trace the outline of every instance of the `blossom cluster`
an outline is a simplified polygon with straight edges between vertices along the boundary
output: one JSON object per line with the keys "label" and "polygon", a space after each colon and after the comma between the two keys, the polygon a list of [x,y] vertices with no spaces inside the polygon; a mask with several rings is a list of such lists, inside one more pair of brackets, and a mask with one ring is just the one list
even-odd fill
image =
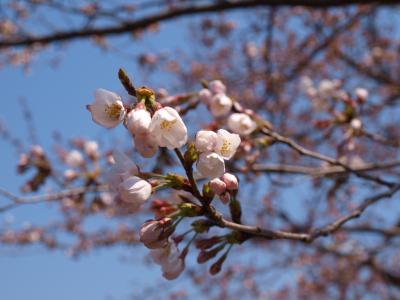
{"label": "blossom cluster", "polygon": [[[87,107],[91,114],[94,122],[106,128],[113,128],[120,124],[124,125],[132,137],[135,148],[139,154],[146,158],[153,157],[157,152],[159,147],[177,151],[187,144],[187,150],[182,160],[183,166],[187,172],[187,164],[196,165],[200,178],[205,178],[209,180],[203,187],[203,191],[209,191],[206,197],[218,196],[224,205],[234,200],[238,187],[238,179],[232,174],[225,172],[225,162],[233,157],[241,144],[241,137],[251,134],[257,127],[256,122],[247,114],[239,112],[233,112],[233,102],[230,97],[226,95],[226,86],[220,81],[216,80],[209,83],[208,88],[201,90],[198,94],[200,100],[204,101],[213,116],[218,117],[226,116],[226,124],[232,132],[221,128],[216,131],[206,130],[199,130],[192,141],[188,143],[188,130],[177,110],[169,106],[162,107],[160,103],[156,102],[154,92],[147,88],[136,89],[135,95],[138,101],[135,105],[130,105],[123,102],[121,97],[115,93],[104,89],[96,89],[94,102]],[[172,236],[178,224],[184,217],[198,215],[193,211],[200,208],[187,202],[170,210],[171,213],[146,222],[142,226],[140,232],[140,240],[150,250],[154,261],[162,267],[163,276],[167,279],[175,279],[184,269],[184,261],[190,242],[181,253],[178,248],[180,240]],[[197,183],[186,181],[178,175],[166,175],[141,172],[137,165],[121,152],[114,150],[113,155],[114,164],[107,176],[109,187],[115,198],[131,204],[134,208],[139,210],[142,206],[159,187],[170,187],[179,189],[183,185],[189,185],[192,190]],[[77,167],[83,163],[79,152],[71,151],[66,157],[66,163],[73,167]],[[96,155],[96,145],[88,145],[87,152]],[[203,225],[195,228],[196,235],[204,230]],[[155,176],[155,180],[150,179]]]}

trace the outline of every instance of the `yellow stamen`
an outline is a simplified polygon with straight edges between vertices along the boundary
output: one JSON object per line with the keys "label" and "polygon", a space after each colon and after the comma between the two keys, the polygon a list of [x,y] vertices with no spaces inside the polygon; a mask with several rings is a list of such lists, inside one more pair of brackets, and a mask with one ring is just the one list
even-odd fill
{"label": "yellow stamen", "polygon": [[224,139],[223,142],[223,144],[220,150],[220,153],[224,156],[229,156],[231,148],[231,144],[228,140]]}
{"label": "yellow stamen", "polygon": [[176,119],[175,119],[171,121],[163,120],[160,124],[160,128],[163,130],[169,131],[174,124],[176,123]]}
{"label": "yellow stamen", "polygon": [[105,108],[105,111],[109,118],[114,119],[119,119],[121,114],[122,106],[118,103],[112,103],[111,105],[107,105]]}

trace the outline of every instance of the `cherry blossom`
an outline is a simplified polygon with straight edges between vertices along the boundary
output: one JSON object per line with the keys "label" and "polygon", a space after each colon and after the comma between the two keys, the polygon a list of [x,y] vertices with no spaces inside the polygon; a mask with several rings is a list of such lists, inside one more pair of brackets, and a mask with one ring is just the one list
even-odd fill
{"label": "cherry blossom", "polygon": [[89,112],[91,112],[93,121],[98,124],[106,128],[111,128],[115,127],[122,122],[125,116],[126,112],[121,97],[113,92],[103,89],[97,89],[95,92],[95,99],[92,105],[88,105]]}
{"label": "cherry blossom", "polygon": [[126,122],[127,128],[130,132],[130,133],[134,135],[146,133],[148,132],[151,121],[151,116],[149,112],[145,109],[135,109],[128,113],[126,118]]}
{"label": "cherry blossom", "polygon": [[230,115],[227,122],[228,126],[231,131],[240,135],[248,135],[252,133],[257,127],[256,123],[246,114],[242,113],[235,113]]}
{"label": "cherry blossom", "polygon": [[181,147],[187,142],[187,129],[181,118],[178,113],[174,108],[169,107],[165,107],[156,111],[153,116],[151,122],[149,129],[151,133],[154,137],[160,147],[166,147],[169,149],[173,149]]}
{"label": "cherry blossom", "polygon": [[95,141],[86,141],[84,144],[84,148],[85,152],[89,157],[93,158],[97,158],[99,155],[98,147],[98,143]]}
{"label": "cherry blossom", "polygon": [[220,177],[225,171],[225,166],[223,158],[221,156],[214,152],[203,152],[199,157],[199,159],[197,163],[197,168],[198,170],[203,176],[213,178]]}
{"label": "cherry blossom", "polygon": [[139,206],[142,204],[150,197],[152,190],[150,183],[136,176],[130,176],[123,180],[119,185],[117,189],[122,200],[130,203],[134,203]]}
{"label": "cherry blossom", "polygon": [[141,226],[140,233],[140,240],[147,248],[152,249],[156,249],[166,247],[168,242],[168,236],[172,233],[172,229],[171,225],[172,223],[170,218],[165,218],[164,220],[158,221],[151,220],[146,222]]}
{"label": "cherry blossom", "polygon": [[68,153],[65,158],[66,165],[67,164],[72,167],[78,167],[82,165],[84,161],[82,154],[77,150],[73,150],[69,152]]}
{"label": "cherry blossom", "polygon": [[216,145],[217,139],[217,135],[215,132],[207,130],[201,130],[196,133],[195,143],[196,149],[200,151],[200,152],[213,151]]}
{"label": "cherry blossom", "polygon": [[237,149],[241,142],[240,136],[237,134],[233,134],[223,129],[219,129],[217,132],[217,137],[218,135],[217,142],[215,148],[215,152],[224,158],[224,159],[229,160],[235,153]]}
{"label": "cherry blossom", "polygon": [[213,116],[218,117],[227,115],[231,110],[232,108],[233,103],[232,101],[226,94],[222,93],[218,93],[211,98],[209,104],[209,109]]}
{"label": "cherry blossom", "polygon": [[225,94],[226,92],[226,86],[219,80],[214,80],[210,82],[209,81],[208,87],[210,91],[214,94]]}
{"label": "cherry blossom", "polygon": [[163,248],[157,249],[151,251],[151,255],[155,263],[161,265],[164,279],[165,278],[168,280],[172,280],[177,278],[183,271],[185,267],[183,259],[180,256],[179,250],[174,242],[169,242],[167,246]]}

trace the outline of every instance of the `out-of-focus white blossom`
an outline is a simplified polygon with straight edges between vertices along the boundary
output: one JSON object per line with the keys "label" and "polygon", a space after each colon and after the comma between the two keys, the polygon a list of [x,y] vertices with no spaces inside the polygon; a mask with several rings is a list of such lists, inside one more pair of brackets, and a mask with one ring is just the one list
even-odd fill
{"label": "out-of-focus white blossom", "polygon": [[114,163],[111,169],[108,173],[106,179],[108,184],[113,192],[118,192],[118,187],[124,180],[133,175],[138,175],[138,169],[132,160],[123,153],[118,150],[114,151],[112,156]]}
{"label": "out-of-focus white blossom", "polygon": [[351,120],[350,124],[353,129],[357,131],[361,129],[363,124],[362,125],[362,121],[360,120],[361,119],[355,118]]}
{"label": "out-of-focus white blossom", "polygon": [[228,126],[231,131],[240,135],[248,135],[252,133],[257,127],[257,125],[247,114],[241,113],[234,113],[229,116],[228,121]]}
{"label": "out-of-focus white blossom", "polygon": [[71,169],[68,169],[64,171],[64,177],[66,181],[71,181],[77,178],[78,177],[78,173]]}
{"label": "out-of-focus white blossom", "polygon": [[223,158],[221,156],[214,152],[205,152],[201,154],[200,155],[197,164],[197,168],[198,170],[203,176],[211,178],[216,178],[222,176],[222,175],[225,171],[225,166]]}
{"label": "out-of-focus white blossom", "polygon": [[30,150],[30,152],[33,156],[40,157],[44,155],[44,151],[42,147],[39,145],[33,145]]}
{"label": "out-of-focus white blossom", "polygon": [[176,110],[170,107],[165,107],[156,111],[152,118],[151,123],[149,129],[151,133],[154,137],[160,147],[166,147],[169,149],[173,149],[181,147],[187,142],[187,129],[183,121]]}
{"label": "out-of-focus white blossom", "polygon": [[86,153],[89,157],[95,158],[99,156],[98,147],[98,143],[95,141],[86,141],[84,144],[84,149]]}
{"label": "out-of-focus white blossom", "polygon": [[215,132],[207,130],[201,130],[196,133],[195,143],[196,149],[200,151],[201,152],[209,152],[213,151],[213,150],[216,145],[217,139],[217,135]]}
{"label": "out-of-focus white blossom", "polygon": [[69,152],[68,152],[65,158],[65,163],[72,167],[77,167],[81,166],[84,162],[84,160],[82,154],[77,150],[73,150]]}
{"label": "out-of-focus white blossom", "polygon": [[218,117],[227,115],[231,110],[232,108],[233,103],[231,99],[225,94],[223,93],[218,93],[213,96],[210,100],[209,105],[210,112],[211,112],[213,116]]}
{"label": "out-of-focus white blossom", "polygon": [[155,263],[161,265],[162,270],[164,278],[171,280],[175,279],[183,272],[184,268],[184,262],[180,255],[178,248],[174,242],[169,242],[167,246],[163,248],[159,249],[152,250],[151,255]]}
{"label": "out-of-focus white blossom", "polygon": [[215,152],[223,157],[223,158],[228,160],[235,154],[237,149],[240,144],[241,140],[239,135],[237,134],[231,133],[226,130],[220,128],[217,132],[217,137],[218,135],[216,146],[215,148]]}
{"label": "out-of-focus white blossom", "polygon": [[356,88],[355,93],[356,97],[361,100],[364,101],[368,98],[369,93],[368,90],[367,90],[363,88]]}
{"label": "out-of-focus white blossom", "polygon": [[226,92],[226,86],[219,80],[215,80],[210,82],[209,81],[208,88],[213,94],[225,94]]}
{"label": "out-of-focus white blossom", "polygon": [[247,42],[244,47],[244,51],[247,56],[251,58],[255,58],[258,54],[259,53],[257,45],[253,42]]}
{"label": "out-of-focus white blossom", "polygon": [[103,89],[97,89],[95,92],[95,98],[94,102],[90,105],[87,106],[92,115],[92,118],[94,122],[106,128],[112,128],[118,125],[124,119],[126,111],[120,96],[110,91]]}
{"label": "out-of-focus white blossom", "polygon": [[207,105],[209,105],[210,102],[212,98],[212,94],[210,90],[205,88],[203,88],[199,93],[198,95],[200,100],[201,101]]}

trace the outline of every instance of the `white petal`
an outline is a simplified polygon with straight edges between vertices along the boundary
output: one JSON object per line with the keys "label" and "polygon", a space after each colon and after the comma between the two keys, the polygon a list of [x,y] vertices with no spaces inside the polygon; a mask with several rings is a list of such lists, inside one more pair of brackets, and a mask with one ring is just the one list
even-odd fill
{"label": "white petal", "polygon": [[215,152],[222,156],[223,158],[228,160],[229,159],[234,155],[241,141],[240,136],[237,134],[233,134],[223,129],[219,129],[217,132],[217,136],[218,136],[216,145],[215,150]]}
{"label": "white petal", "polygon": [[204,176],[206,177],[215,178],[219,177],[223,175],[225,171],[225,166],[224,161],[222,157],[216,153],[212,152],[205,152],[201,154],[200,153],[199,159],[197,163],[197,168],[200,173]]}
{"label": "white petal", "polygon": [[201,130],[197,132],[195,141],[195,145],[197,149],[201,152],[208,152],[213,151],[214,147],[215,147],[217,139],[217,135],[215,132],[207,130]]}
{"label": "white petal", "polygon": [[127,115],[126,120],[126,124],[128,129],[133,135],[140,134],[147,132],[149,128],[151,121],[151,116],[149,112],[147,110],[143,109],[136,109],[138,110],[133,110]]}
{"label": "white petal", "polygon": [[247,135],[251,133],[255,130],[257,126],[255,122],[246,114],[242,113],[234,113],[229,116],[228,121],[228,126],[232,132],[242,135]]}

